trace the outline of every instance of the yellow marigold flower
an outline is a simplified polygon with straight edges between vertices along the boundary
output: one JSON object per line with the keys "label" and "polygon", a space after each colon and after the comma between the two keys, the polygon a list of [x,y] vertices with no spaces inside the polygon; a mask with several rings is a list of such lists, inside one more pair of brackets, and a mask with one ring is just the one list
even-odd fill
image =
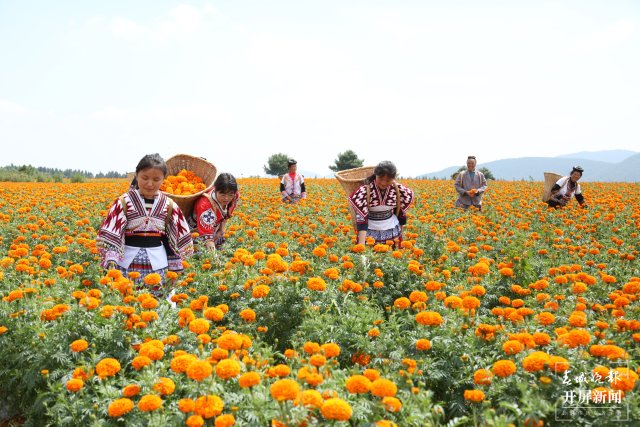
{"label": "yellow marigold flower", "polygon": [[70,346],[71,350],[74,352],[81,352],[87,349],[88,347],[88,343],[86,340],[82,339],[78,339],[78,340],[73,341]]}
{"label": "yellow marigold flower", "polygon": [[134,403],[130,399],[126,398],[120,398],[110,403],[108,409],[108,413],[110,417],[117,418],[130,412],[134,407]]}
{"label": "yellow marigold flower", "polygon": [[371,387],[371,392],[373,395],[378,397],[393,396],[397,393],[397,387],[395,383],[387,379],[382,378],[378,378],[372,382]]}
{"label": "yellow marigold flower", "polygon": [[140,400],[137,405],[139,410],[143,412],[150,412],[161,408],[163,404],[162,400],[159,396],[155,395],[144,395]]}
{"label": "yellow marigold flower", "polygon": [[243,388],[247,388],[252,387],[259,384],[261,381],[260,375],[256,372],[252,371],[251,372],[247,372],[241,375],[238,380],[238,384]]}
{"label": "yellow marigold flower", "polygon": [[485,395],[483,391],[479,390],[465,390],[464,393],[464,399],[469,401],[478,403],[483,401],[485,397]]}
{"label": "yellow marigold flower", "polygon": [[164,377],[160,377],[153,387],[153,390],[162,396],[168,395],[172,394],[175,390],[175,383],[170,378]]}
{"label": "yellow marigold flower", "polygon": [[294,400],[297,396],[300,390],[300,386],[295,380],[289,379],[281,379],[276,381],[271,385],[270,390],[272,397],[278,401],[290,400]]}
{"label": "yellow marigold flower", "polygon": [[197,399],[195,405],[194,412],[198,415],[202,416],[203,418],[208,419],[221,414],[224,408],[224,403],[220,397],[216,395],[209,395],[205,396],[202,396]]}
{"label": "yellow marigold flower", "polygon": [[225,359],[218,362],[216,366],[215,371],[217,376],[223,379],[227,379],[234,378],[239,375],[241,368],[240,364],[236,360],[230,359]]}
{"label": "yellow marigold flower", "polygon": [[205,360],[193,360],[188,366],[186,370],[187,377],[196,381],[200,382],[211,375],[213,371],[211,364]]}
{"label": "yellow marigold flower", "polygon": [[97,375],[101,378],[105,378],[110,376],[114,376],[121,370],[121,366],[119,362],[115,359],[111,358],[105,358],[100,361],[96,366],[96,371]]}
{"label": "yellow marigold flower", "polygon": [[321,414],[324,418],[329,420],[346,421],[350,419],[352,414],[352,409],[350,405],[345,401],[339,398],[330,398],[325,401],[322,405],[320,409]]}
{"label": "yellow marigold flower", "polygon": [[66,384],[66,386],[67,390],[73,392],[77,392],[81,390],[84,386],[84,383],[82,379],[77,378],[73,378],[69,380],[68,380]]}

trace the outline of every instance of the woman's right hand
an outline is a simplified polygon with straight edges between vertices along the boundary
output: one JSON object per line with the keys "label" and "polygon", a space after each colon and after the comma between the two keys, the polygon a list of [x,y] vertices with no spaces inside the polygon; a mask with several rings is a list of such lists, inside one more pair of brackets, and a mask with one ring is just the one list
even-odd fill
{"label": "woman's right hand", "polygon": [[108,270],[115,270],[117,269],[117,265],[115,261],[112,260],[108,262],[106,268]]}

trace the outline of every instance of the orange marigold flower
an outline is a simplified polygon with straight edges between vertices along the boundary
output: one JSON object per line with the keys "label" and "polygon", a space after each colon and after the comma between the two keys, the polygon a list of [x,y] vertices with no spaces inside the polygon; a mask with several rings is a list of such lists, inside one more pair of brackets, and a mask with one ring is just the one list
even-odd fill
{"label": "orange marigold flower", "polygon": [[172,394],[175,390],[175,383],[170,378],[164,377],[160,377],[153,387],[153,390],[162,396],[164,395],[168,395]]}
{"label": "orange marigold flower", "polygon": [[321,350],[324,354],[324,356],[328,358],[332,358],[337,356],[340,355],[341,350],[339,345],[335,343],[326,343],[322,345],[321,346]]}
{"label": "orange marigold flower", "polygon": [[203,418],[199,415],[190,415],[185,422],[186,426],[189,427],[203,427],[205,422]]}
{"label": "orange marigold flower", "polygon": [[289,379],[281,379],[276,381],[271,385],[270,390],[272,397],[278,401],[290,400],[294,400],[297,396],[300,390],[300,385],[295,380]]}
{"label": "orange marigold flower", "polygon": [[84,382],[82,379],[78,378],[72,378],[67,381],[66,386],[67,390],[73,392],[77,392],[81,390],[84,386]]}
{"label": "orange marigold flower", "polygon": [[202,416],[203,418],[208,419],[221,414],[224,408],[224,402],[219,396],[215,395],[206,395],[198,398],[195,403],[194,412],[198,415]]}
{"label": "orange marigold flower", "polygon": [[141,369],[153,363],[153,360],[146,356],[135,356],[131,363],[135,370],[139,371]]}
{"label": "orange marigold flower", "polygon": [[162,278],[159,274],[155,273],[151,273],[151,274],[146,275],[143,280],[146,285],[153,286],[160,284],[162,280]]}
{"label": "orange marigold flower", "polygon": [[122,391],[123,396],[126,397],[131,397],[135,396],[139,394],[141,390],[140,386],[136,384],[131,384],[126,386],[125,386]]}
{"label": "orange marigold flower", "polygon": [[78,340],[73,341],[70,346],[71,350],[74,352],[81,352],[87,349],[88,347],[88,343],[86,340],[82,339],[78,339]]}
{"label": "orange marigold flower", "polygon": [[382,403],[386,410],[390,412],[398,412],[402,409],[402,404],[400,400],[395,397],[387,396],[386,396],[382,398]]}
{"label": "orange marigold flower", "polygon": [[307,280],[307,288],[311,290],[320,291],[324,291],[326,288],[326,283],[322,278],[316,277],[312,277]]}
{"label": "orange marigold flower", "polygon": [[329,420],[346,421],[350,419],[352,414],[352,409],[350,405],[345,401],[339,398],[330,398],[325,401],[322,405],[320,411],[323,417]]}
{"label": "orange marigold flower", "polygon": [[235,423],[235,419],[233,415],[231,414],[224,414],[217,417],[216,418],[214,423],[214,427],[230,427],[234,425]]}
{"label": "orange marigold flower", "polygon": [[509,360],[499,360],[494,363],[492,370],[493,374],[500,377],[507,377],[515,373],[517,368],[513,362]]}
{"label": "orange marigold flower", "polygon": [[420,324],[430,326],[436,326],[440,325],[443,321],[442,317],[441,317],[440,313],[432,311],[422,311],[415,316],[415,320]]}
{"label": "orange marigold flower", "polygon": [[630,391],[634,389],[636,381],[638,380],[638,375],[634,371],[629,369],[625,367],[618,367],[613,369],[610,373],[611,383],[611,388],[615,390]]}
{"label": "orange marigold flower", "polygon": [[197,335],[207,333],[210,327],[210,323],[206,320],[201,318],[193,320],[189,323],[189,330]]}
{"label": "orange marigold flower", "polygon": [[137,405],[139,410],[143,412],[150,412],[161,408],[163,404],[162,400],[159,396],[155,395],[144,395],[140,400]]}
{"label": "orange marigold flower", "polygon": [[216,366],[215,371],[217,376],[223,379],[227,379],[234,378],[239,375],[241,368],[240,364],[236,360],[230,359],[225,359],[218,362]]}
{"label": "orange marigold flower", "polygon": [[395,300],[393,305],[395,306],[393,307],[403,310],[408,308],[411,306],[411,302],[408,298],[404,297],[400,297]]}
{"label": "orange marigold flower", "polygon": [[324,400],[320,392],[313,389],[303,390],[300,396],[300,400],[303,406],[319,408],[322,406]]}
{"label": "orange marigold flower", "polygon": [[108,407],[108,413],[110,417],[117,418],[130,412],[134,407],[134,403],[130,399],[126,398],[120,398],[110,403]]}
{"label": "orange marigold flower", "polygon": [[420,351],[425,351],[431,349],[432,345],[429,339],[418,339],[416,342],[416,349]]}
{"label": "orange marigold flower", "polygon": [[567,371],[570,367],[569,361],[561,356],[550,356],[547,362],[547,366],[553,371],[557,373],[561,373]]}
{"label": "orange marigold flower", "polygon": [[251,372],[247,372],[241,375],[238,380],[238,384],[243,388],[247,388],[252,387],[259,384],[261,381],[260,375],[256,372],[252,371]]}
{"label": "orange marigold flower", "polygon": [[492,380],[493,375],[490,370],[486,369],[479,369],[474,372],[473,379],[474,377],[474,383],[480,385],[490,385]]}
{"label": "orange marigold flower", "polygon": [[536,317],[538,321],[539,324],[545,326],[552,324],[555,322],[555,317],[552,313],[546,312],[540,312]]}
{"label": "orange marigold flower", "polygon": [[247,322],[254,322],[256,318],[256,314],[254,310],[250,308],[247,308],[242,310],[239,314],[241,318]]}
{"label": "orange marigold flower", "polygon": [[476,403],[481,402],[484,400],[485,396],[484,392],[480,390],[465,390],[464,393],[464,399]]}
{"label": "orange marigold flower", "polygon": [[543,370],[548,361],[550,356],[546,352],[537,351],[530,354],[523,358],[522,363],[523,369],[528,372],[537,372]]}
{"label": "orange marigold flower", "polygon": [[397,387],[395,383],[387,379],[382,378],[378,378],[372,382],[371,387],[371,392],[373,395],[378,397],[393,396],[397,393]]}
{"label": "orange marigold flower", "polygon": [[213,371],[211,364],[205,360],[193,360],[188,366],[186,370],[187,377],[196,381],[200,382],[211,375]]}
{"label": "orange marigold flower", "polygon": [[524,350],[524,346],[520,341],[514,340],[508,340],[503,344],[502,348],[505,353],[509,355],[517,354],[518,353]]}
{"label": "orange marigold flower", "polygon": [[345,386],[348,392],[356,394],[357,393],[366,393],[370,391],[371,387],[371,381],[366,376],[362,375],[353,375],[346,379]]}
{"label": "orange marigold flower", "polygon": [[115,359],[111,358],[105,358],[100,361],[96,366],[96,372],[100,378],[105,378],[110,376],[114,376],[121,370],[121,366],[119,362]]}

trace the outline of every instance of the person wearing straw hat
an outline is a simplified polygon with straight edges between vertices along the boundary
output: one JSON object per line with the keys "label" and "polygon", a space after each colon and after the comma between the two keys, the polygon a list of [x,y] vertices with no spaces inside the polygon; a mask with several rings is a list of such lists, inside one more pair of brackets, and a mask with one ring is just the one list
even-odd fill
{"label": "person wearing straw hat", "polygon": [[487,182],[483,173],[476,170],[477,161],[475,156],[468,156],[466,163],[467,168],[459,173],[455,180],[454,185],[455,189],[458,194],[458,198],[455,203],[455,206],[467,210],[471,205],[481,211],[482,206],[482,197],[487,188]]}
{"label": "person wearing straw hat", "polygon": [[295,203],[302,199],[306,198],[307,195],[303,176],[297,173],[297,161],[294,159],[288,159],[288,173],[283,176],[280,185],[280,190],[282,197],[282,201],[288,203]]}
{"label": "person wearing straw hat", "polygon": [[216,179],[211,189],[198,198],[194,206],[193,213],[189,219],[192,230],[198,234],[195,239],[196,247],[214,251],[221,248],[225,240],[224,235],[226,222],[232,215],[239,201],[239,194],[237,181],[233,175],[229,173],[221,173]]}
{"label": "person wearing straw hat", "polygon": [[551,195],[547,203],[551,207],[556,208],[566,206],[574,195],[581,207],[587,207],[578,181],[581,178],[584,171],[581,166],[574,166],[569,175],[561,178],[557,181],[551,189]]}
{"label": "person wearing straw hat", "polygon": [[395,181],[397,174],[396,166],[391,161],[382,161],[376,166],[372,175],[366,178],[364,183],[350,195],[349,202],[356,216],[357,234],[357,244],[365,244],[367,237],[373,238],[376,243],[385,243],[391,241],[398,245],[402,242],[402,228],[406,223],[406,213],[413,201],[414,195],[411,189]]}
{"label": "person wearing straw hat", "polygon": [[150,290],[156,296],[165,295],[164,280],[167,271],[183,271],[182,260],[192,255],[194,247],[188,223],[179,207],[159,189],[168,173],[167,166],[162,157],[157,153],[144,156],[138,163],[134,181],[128,191],[115,200],[108,212],[98,232],[97,239],[97,247],[102,258],[102,268],[117,269],[126,274],[134,272],[140,273],[134,282],[144,288],[143,279],[151,273],[157,273],[161,279],[160,283],[155,283]]}

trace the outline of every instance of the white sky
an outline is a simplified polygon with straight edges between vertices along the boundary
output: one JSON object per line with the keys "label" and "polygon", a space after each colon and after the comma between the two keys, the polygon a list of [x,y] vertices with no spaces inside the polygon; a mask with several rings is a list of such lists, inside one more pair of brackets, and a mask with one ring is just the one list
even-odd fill
{"label": "white sky", "polygon": [[144,154],[158,152],[166,158],[181,152],[206,157],[220,169],[238,176],[263,175],[268,156],[281,152],[297,159],[300,170],[328,176],[338,154],[351,148],[368,164],[392,159],[402,176],[413,176],[463,164],[468,154],[475,154],[480,162],[524,156],[553,156],[582,151],[617,149],[640,151],[640,0],[533,0],[529,1],[397,0],[214,0],[204,1],[120,0],[98,1],[0,0],[0,165],[19,164],[98,171],[131,171]]}

